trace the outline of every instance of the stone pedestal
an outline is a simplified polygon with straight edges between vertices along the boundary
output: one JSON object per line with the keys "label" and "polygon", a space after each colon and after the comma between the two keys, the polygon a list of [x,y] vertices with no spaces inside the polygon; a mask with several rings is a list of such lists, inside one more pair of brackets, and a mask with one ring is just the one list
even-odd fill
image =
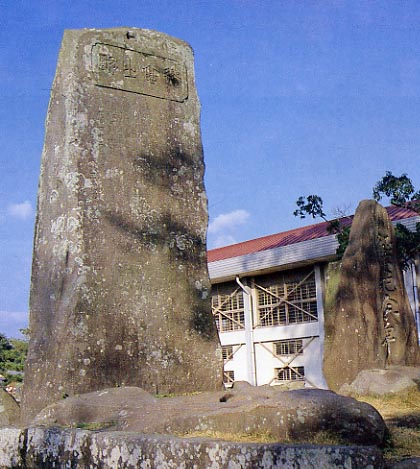
{"label": "stone pedestal", "polygon": [[209,304],[209,282],[206,257],[207,200],[203,183],[204,166],[199,123],[200,108],[194,81],[193,52],[187,43],[150,30],[119,28],[107,30],[73,30],[65,31],[48,112],[39,190],[30,304],[31,338],[25,376],[23,411],[27,421],[47,405],[64,397],[112,386],[136,385],[154,393],[181,392],[218,389],[222,381],[222,362],[219,343]]}

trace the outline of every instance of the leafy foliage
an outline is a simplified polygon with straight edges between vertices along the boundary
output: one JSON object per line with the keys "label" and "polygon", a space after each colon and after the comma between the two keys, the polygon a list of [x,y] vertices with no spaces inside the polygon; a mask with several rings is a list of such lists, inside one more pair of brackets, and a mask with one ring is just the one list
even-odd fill
{"label": "leafy foliage", "polygon": [[5,335],[0,333],[0,372],[5,375],[6,379],[5,384],[12,381],[22,381],[22,376],[21,372],[23,371],[28,347],[28,342],[24,340],[14,339],[8,339]]}
{"label": "leafy foliage", "polygon": [[413,258],[420,252],[420,223],[416,223],[416,231],[412,231],[408,230],[405,226],[399,223],[395,228],[395,232],[397,247],[397,251],[400,264],[403,270],[407,270],[409,267]]}
{"label": "leafy foliage", "polygon": [[301,219],[306,218],[309,214],[313,218],[320,217],[327,221],[326,215],[323,209],[323,202],[322,198],[317,195],[310,195],[306,197],[306,199],[302,196],[298,199],[296,203],[299,208],[293,212],[294,216],[300,216]]}
{"label": "leafy foliage", "polygon": [[[384,195],[390,198],[391,204],[401,207],[405,207],[415,211],[420,214],[420,191],[416,192],[411,180],[405,173],[398,177],[393,175],[391,171],[387,171],[384,177],[375,184],[373,191],[373,196],[375,200],[380,201]],[[413,232],[409,230],[402,224],[397,224],[395,231],[397,246],[397,250],[399,261],[401,266],[405,271],[409,266],[411,261],[420,251],[420,223],[416,223],[416,231]]]}
{"label": "leafy foliage", "polygon": [[0,369],[2,369],[2,366],[4,362],[5,364],[7,353],[7,352],[11,350],[12,346],[9,341],[5,335],[0,333]]}
{"label": "leafy foliage", "polygon": [[407,174],[403,174],[399,177],[395,176],[389,171],[387,171],[385,176],[381,180],[377,182],[373,189],[373,196],[376,201],[380,201],[384,195],[391,198],[390,199],[391,204],[397,206],[404,206],[412,209],[420,213],[420,191],[415,192],[415,189],[410,178],[408,178]]}
{"label": "leafy foliage", "polygon": [[302,220],[308,216],[315,218],[320,217],[329,223],[327,230],[331,234],[336,234],[339,245],[336,252],[340,259],[343,255],[348,243],[350,231],[350,227],[343,225],[339,219],[328,220],[326,214],[323,209],[323,201],[321,197],[317,195],[311,195],[306,197],[300,196],[296,203],[299,208],[292,213],[296,216],[299,216]]}
{"label": "leafy foliage", "polygon": [[[398,177],[387,171],[384,177],[377,182],[373,189],[373,196],[376,201],[380,201],[384,196],[389,197],[392,205],[408,208],[415,211],[420,214],[420,191],[416,191],[410,178],[405,173]],[[298,208],[294,211],[294,215],[304,219],[308,216],[315,218],[319,217],[329,222],[328,232],[332,234],[336,234],[339,245],[336,252],[340,259],[342,257],[349,241],[350,227],[343,225],[340,219],[328,220],[323,208],[323,199],[317,195],[311,195],[306,197],[300,196],[296,203]],[[397,253],[401,267],[405,270],[408,268],[412,260],[420,251],[420,223],[417,223],[415,232],[408,230],[403,224],[397,224],[395,231],[397,246]]]}
{"label": "leafy foliage", "polygon": [[23,371],[28,348],[28,344],[26,341],[17,339],[10,339],[10,343],[12,347],[6,355],[6,369],[9,369],[17,371]]}
{"label": "leafy foliage", "polygon": [[347,227],[342,227],[341,231],[337,233],[337,240],[339,244],[337,248],[336,253],[340,259],[342,258],[347,247],[349,243],[349,239],[351,227],[349,226],[345,226]]}

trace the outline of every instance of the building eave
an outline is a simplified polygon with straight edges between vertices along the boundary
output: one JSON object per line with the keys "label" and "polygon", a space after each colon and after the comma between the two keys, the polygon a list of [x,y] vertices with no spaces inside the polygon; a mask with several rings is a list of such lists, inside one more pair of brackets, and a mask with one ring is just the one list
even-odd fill
{"label": "building eave", "polygon": [[[327,235],[319,238],[279,247],[212,262],[208,264],[210,279],[212,283],[219,283],[232,280],[237,276],[248,276],[269,273],[275,270],[282,270],[294,268],[314,263],[331,261],[337,259],[336,250],[338,246],[336,235]],[[420,215],[412,218],[394,221],[393,224],[400,223],[411,230],[415,230],[416,224],[420,222]]]}

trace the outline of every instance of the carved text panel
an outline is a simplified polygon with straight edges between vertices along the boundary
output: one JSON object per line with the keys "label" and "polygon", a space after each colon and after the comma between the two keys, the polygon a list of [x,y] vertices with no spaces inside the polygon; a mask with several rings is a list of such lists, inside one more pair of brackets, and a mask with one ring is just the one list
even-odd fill
{"label": "carved text panel", "polygon": [[107,44],[97,43],[92,47],[92,66],[96,75],[97,85],[136,93],[179,102],[185,101],[188,96],[187,74],[185,65],[174,60]]}

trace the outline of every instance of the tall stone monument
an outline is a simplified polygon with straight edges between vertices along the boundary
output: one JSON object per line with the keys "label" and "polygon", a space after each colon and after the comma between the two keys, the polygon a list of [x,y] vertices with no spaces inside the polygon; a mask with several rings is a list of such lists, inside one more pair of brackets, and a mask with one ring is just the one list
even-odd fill
{"label": "tall stone monument", "polygon": [[402,273],[397,261],[394,231],[386,209],[373,200],[364,200],[359,204],[351,228],[349,243],[344,255],[339,275],[338,287],[331,301],[332,306],[325,316],[324,374],[330,389],[336,390],[344,383],[350,384],[363,369],[382,369],[394,365],[420,365],[420,349],[417,342],[415,321],[403,282]]}
{"label": "tall stone monument", "polygon": [[193,52],[185,42],[151,30],[118,28],[106,30],[70,30],[65,32],[61,49],[48,112],[39,188],[30,303],[30,322],[31,338],[25,376],[23,412],[27,421],[45,406],[64,397],[112,386],[135,385],[155,393],[213,390],[222,386],[222,363],[219,341],[211,313],[206,254],[207,200],[203,183],[204,166],[199,122],[200,108],[194,81]]}

